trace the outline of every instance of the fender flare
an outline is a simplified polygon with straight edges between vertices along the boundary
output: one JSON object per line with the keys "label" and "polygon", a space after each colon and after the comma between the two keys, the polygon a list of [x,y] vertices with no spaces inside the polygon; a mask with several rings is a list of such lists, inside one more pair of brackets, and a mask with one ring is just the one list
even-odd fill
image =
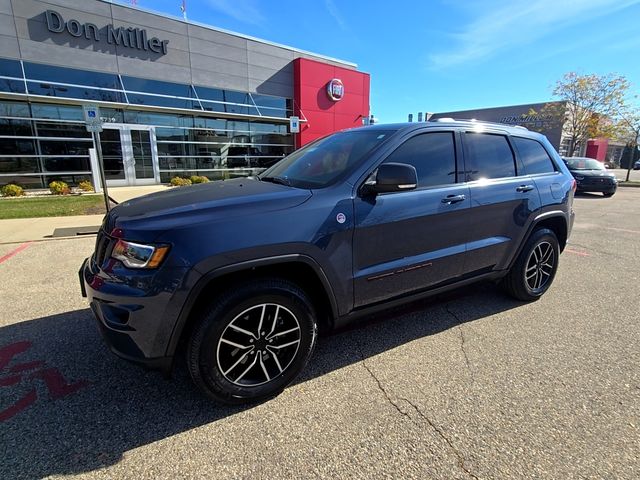
{"label": "fender flare", "polygon": [[338,317],[338,310],[336,298],[330,283],[322,267],[311,256],[300,254],[289,254],[250,260],[236,263],[217,268],[206,273],[201,276],[190,290],[181,310],[173,329],[166,351],[166,357],[173,357],[185,326],[186,326],[189,316],[197,300],[204,289],[211,281],[225,275],[251,269],[251,268],[268,266],[286,263],[304,263],[313,269],[321,283],[329,300],[332,316],[334,319]]}
{"label": "fender flare", "polygon": [[561,210],[555,210],[543,213],[536,216],[532,221],[521,243],[510,261],[506,271],[509,271],[517,260],[523,249],[527,241],[530,237],[533,232],[536,228],[538,224],[545,220],[552,218],[561,218],[564,222],[567,229],[567,234],[569,231],[569,224],[567,220],[565,212]]}

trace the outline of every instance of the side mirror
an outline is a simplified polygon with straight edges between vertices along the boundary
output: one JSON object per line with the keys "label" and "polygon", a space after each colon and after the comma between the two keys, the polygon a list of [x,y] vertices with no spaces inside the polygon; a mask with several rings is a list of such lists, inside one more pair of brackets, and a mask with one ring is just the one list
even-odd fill
{"label": "side mirror", "polygon": [[416,189],[417,185],[417,175],[415,167],[411,165],[400,163],[387,163],[379,166],[375,174],[375,178],[372,177],[363,184],[362,194],[373,194],[393,192]]}

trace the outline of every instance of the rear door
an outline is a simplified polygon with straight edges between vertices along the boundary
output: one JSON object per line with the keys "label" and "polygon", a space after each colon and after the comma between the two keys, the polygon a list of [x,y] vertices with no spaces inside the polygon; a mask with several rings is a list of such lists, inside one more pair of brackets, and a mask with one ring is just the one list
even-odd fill
{"label": "rear door", "polygon": [[542,143],[534,139],[514,136],[511,138],[526,172],[534,181],[537,187],[540,197],[542,205],[556,209],[559,204],[565,201],[565,196],[571,192],[567,184],[566,179],[552,160],[551,157]]}
{"label": "rear door", "polygon": [[469,236],[464,270],[464,274],[477,274],[506,268],[513,254],[525,235],[534,211],[540,208],[540,200],[536,186],[533,180],[516,161],[513,147],[508,136],[502,132],[480,131],[467,131],[463,135],[465,174],[468,183],[471,202],[471,209],[468,225]]}
{"label": "rear door", "polygon": [[412,291],[426,288],[459,276],[463,268],[467,230],[466,225],[470,205],[467,185],[458,183],[457,159],[460,147],[459,135],[452,131],[431,131],[417,134],[408,139],[387,157],[384,162],[406,163],[415,166],[418,176],[418,185],[415,190],[381,194],[374,197],[356,197],[354,203],[356,219],[353,246],[355,307],[384,300]]}

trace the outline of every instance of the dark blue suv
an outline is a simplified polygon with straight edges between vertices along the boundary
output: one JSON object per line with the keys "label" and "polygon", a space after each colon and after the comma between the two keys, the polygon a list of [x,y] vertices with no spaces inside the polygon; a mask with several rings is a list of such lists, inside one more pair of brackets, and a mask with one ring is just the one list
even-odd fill
{"label": "dark blue suv", "polygon": [[545,137],[522,128],[477,122],[443,121],[427,123],[373,126],[332,134],[296,151],[258,176],[186,187],[138,198],[115,207],[105,218],[92,256],[85,261],[80,271],[83,290],[111,349],[122,357],[168,373],[178,352],[184,352],[193,381],[218,402],[237,403],[259,400],[277,394],[298,376],[312,354],[319,328],[336,329],[365,314],[485,279],[500,281],[508,293],[525,302],[539,299],[552,283],[573,222],[574,179]]}

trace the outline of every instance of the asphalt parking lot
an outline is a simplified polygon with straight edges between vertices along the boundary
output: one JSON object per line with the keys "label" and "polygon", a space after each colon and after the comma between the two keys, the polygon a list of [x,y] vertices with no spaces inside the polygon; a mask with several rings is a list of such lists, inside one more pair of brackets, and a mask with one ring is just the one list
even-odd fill
{"label": "asphalt parking lot", "polygon": [[538,302],[524,305],[507,297],[492,284],[483,284],[370,319],[367,324],[322,339],[302,379],[272,401],[246,408],[219,407],[198,394],[181,368],[171,381],[115,358],[102,342],[91,314],[79,292],[77,270],[83,258],[92,253],[93,237],[0,246],[0,479],[56,477],[99,478],[432,478],[440,479],[497,478],[599,478],[640,479],[640,188],[620,188],[612,199],[589,193],[576,198],[577,222],[552,289]]}

